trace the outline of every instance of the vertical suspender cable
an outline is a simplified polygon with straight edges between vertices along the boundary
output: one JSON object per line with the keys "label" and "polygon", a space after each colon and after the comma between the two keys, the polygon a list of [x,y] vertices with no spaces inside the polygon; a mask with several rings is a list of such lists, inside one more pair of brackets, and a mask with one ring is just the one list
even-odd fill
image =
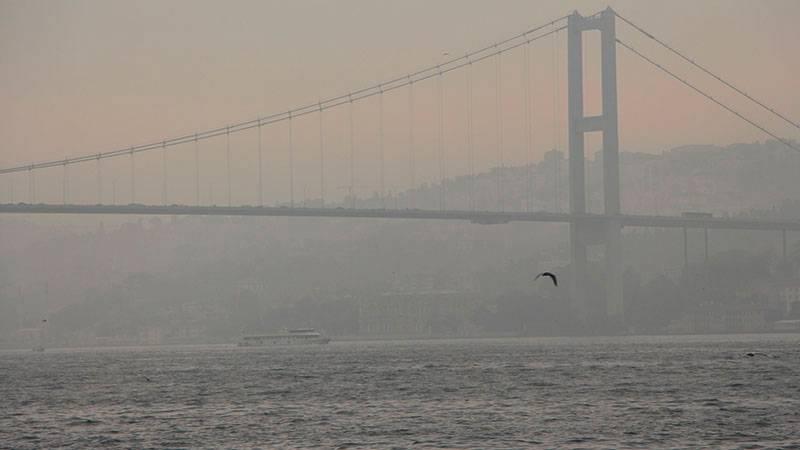
{"label": "vertical suspender cable", "polygon": [[294,208],[294,155],[292,137],[293,133],[292,120],[292,113],[290,110],[288,113],[288,133],[289,167],[289,179],[290,201],[290,207]]}
{"label": "vertical suspender cable", "polygon": [[524,115],[526,132],[526,196],[526,212],[530,212],[532,208],[532,140],[532,94],[530,66],[530,52],[529,45],[526,44],[523,48],[524,53],[523,70],[524,111]]}
{"label": "vertical suspender cable", "polygon": [[227,163],[226,167],[227,177],[227,204],[229,207],[232,205],[231,198],[231,163],[230,140],[230,128],[229,125],[226,129],[226,157]]}
{"label": "vertical suspender cable", "polygon": [[408,102],[408,124],[409,128],[408,133],[409,168],[409,208],[416,208],[416,196],[415,167],[416,163],[415,159],[414,136],[414,87],[413,82],[409,75]]}
{"label": "vertical suspender cable", "polygon": [[102,204],[102,172],[101,159],[99,153],[96,159],[97,183],[97,204]]}
{"label": "vertical suspender cable", "polygon": [[167,170],[167,160],[166,143],[165,140],[162,144],[162,203],[166,206],[168,202],[168,196],[167,179],[168,175]]}
{"label": "vertical suspender cable", "polygon": [[62,181],[62,204],[67,205],[68,191],[67,193],[68,185],[68,165],[65,160],[65,163],[63,164]]}
{"label": "vertical suspender cable", "polygon": [[35,173],[31,166],[28,171],[28,188],[29,192],[28,199],[30,204],[36,203],[35,180]]}
{"label": "vertical suspender cable", "polygon": [[133,147],[131,147],[130,152],[130,179],[131,187],[130,191],[131,195],[131,204],[135,203],[136,192],[135,173],[135,159]]}
{"label": "vertical suspender cable", "polygon": [[496,137],[497,141],[497,147],[498,167],[496,176],[497,178],[497,191],[498,203],[500,211],[504,211],[503,176],[504,168],[503,141],[503,116],[502,93],[503,89],[502,84],[502,51],[496,55],[496,115],[497,133]]}
{"label": "vertical suspender cable", "polygon": [[496,148],[495,150],[498,156],[496,161],[495,170],[496,192],[496,198],[499,205],[500,199],[500,184],[501,182],[499,174],[499,151],[500,129],[500,95],[499,91],[500,77],[500,73],[498,61],[499,61],[500,56],[498,53],[495,63],[495,139],[495,144]]}
{"label": "vertical suspender cable", "polygon": [[560,65],[558,47],[558,34],[557,32],[553,34],[553,48],[554,80],[553,79],[554,87],[553,93],[554,95],[554,101],[553,105],[554,113],[554,127],[553,131],[554,149],[560,149],[560,130],[561,126],[560,113],[560,101],[559,64]]}
{"label": "vertical suspender cable", "polygon": [[558,32],[553,33],[553,60],[552,58],[553,66],[553,102],[552,106],[553,122],[553,130],[552,142],[554,153],[554,208],[556,212],[560,212],[560,197],[559,186],[560,168],[559,166],[560,160],[558,152],[559,142],[558,134],[559,113],[558,109],[559,95],[559,86],[558,79],[559,75],[558,68]]}
{"label": "vertical suspender cable", "polygon": [[197,134],[195,134],[194,141],[195,165],[195,203],[198,207],[200,204],[199,167],[199,143]]}
{"label": "vertical suspender cable", "polygon": [[349,171],[350,179],[349,194],[350,196],[351,208],[355,209],[356,205],[355,194],[355,177],[354,164],[355,152],[354,129],[354,106],[352,96],[348,94],[349,100],[349,140],[350,150]]}
{"label": "vertical suspender cable", "polygon": [[439,206],[440,210],[444,211],[446,207],[445,173],[444,164],[444,103],[443,80],[443,76],[440,69],[437,79],[438,97],[438,151],[439,173],[440,191]]}
{"label": "vertical suspender cable", "polygon": [[380,171],[379,175],[380,181],[380,192],[381,208],[386,210],[385,187],[385,164],[384,145],[383,112],[383,89],[382,85],[379,85],[380,93],[378,97],[379,105],[378,129],[379,135]]}
{"label": "vertical suspender cable", "polygon": [[261,120],[259,117],[257,130],[258,134],[258,197],[258,205],[264,207],[263,196],[263,168],[262,145],[262,125]]}
{"label": "vertical suspender cable", "polygon": [[473,128],[473,91],[472,68],[472,63],[470,60],[466,70],[467,98],[466,102],[467,112],[467,122],[466,126],[467,132],[466,140],[469,156],[470,183],[469,188],[469,206],[472,211],[476,210],[475,191],[475,162]]}
{"label": "vertical suspender cable", "polygon": [[325,208],[325,189],[324,168],[325,164],[324,155],[324,143],[323,120],[323,111],[320,101],[319,106],[319,142],[320,164],[320,189],[321,207]]}

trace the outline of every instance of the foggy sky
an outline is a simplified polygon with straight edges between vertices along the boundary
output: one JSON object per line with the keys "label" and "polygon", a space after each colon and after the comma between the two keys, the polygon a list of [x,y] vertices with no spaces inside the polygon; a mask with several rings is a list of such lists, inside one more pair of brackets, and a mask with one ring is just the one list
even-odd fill
{"label": "foggy sky", "polygon": [[[0,1],[0,121],[0,166],[106,151],[198,131],[277,112],[342,93],[442,61],[442,54],[458,55],[505,38],[577,9],[587,15],[610,6],[790,117],[800,117],[800,101],[796,92],[800,62],[793,47],[800,38],[800,3],[793,1],[503,1],[357,1],[225,2],[163,1]],[[619,48],[620,141],[623,150],[655,152],[683,144],[762,141],[765,136]],[[520,51],[503,57],[503,130],[506,164],[521,164],[565,143],[565,34],[558,34],[559,91],[558,122],[553,124],[553,41],[548,38],[530,47],[533,64],[534,153],[526,155],[521,120]],[[495,165],[494,65],[475,68],[475,139],[479,171]],[[642,49],[780,134],[797,140],[797,132],[740,101],[618,21],[618,36]],[[387,188],[403,190],[408,162],[406,143],[408,127],[405,93],[386,97]],[[463,72],[447,77],[445,92],[447,175],[465,174]],[[428,83],[416,92],[414,125],[420,161],[419,181],[435,180],[435,83]],[[346,110],[325,114],[328,197],[341,197],[347,163]],[[316,118],[294,124],[298,176],[297,195],[319,196],[316,174],[317,137]],[[375,102],[368,100],[356,106],[357,147],[363,152],[358,184],[375,186]],[[271,184],[264,189],[275,193],[273,200],[285,197],[284,175],[286,134],[282,126],[263,131]],[[224,182],[216,167],[224,160],[223,141],[203,142],[204,196],[222,204]],[[236,187],[252,185],[255,138],[253,134],[234,137]],[[599,76],[597,39],[586,39],[587,114],[597,112]],[[160,157],[141,157],[142,196],[155,199],[160,191]],[[125,194],[127,161],[108,162],[103,196],[110,200],[111,172],[121,200]],[[169,154],[176,179],[190,177],[191,151]],[[191,190],[187,179],[172,187],[174,199],[185,200]],[[73,197],[91,197],[92,188],[71,179]],[[93,178],[95,169],[73,168],[70,177]],[[51,185],[39,178],[43,198],[56,198]],[[599,147],[599,136],[586,139],[590,154]],[[234,203],[254,202],[254,194],[234,199]],[[3,199],[8,187],[1,179]]]}

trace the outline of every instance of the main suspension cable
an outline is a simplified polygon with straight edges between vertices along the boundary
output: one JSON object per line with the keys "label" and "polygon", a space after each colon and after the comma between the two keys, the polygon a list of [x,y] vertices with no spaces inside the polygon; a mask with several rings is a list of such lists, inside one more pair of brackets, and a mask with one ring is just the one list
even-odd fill
{"label": "main suspension cable", "polygon": [[642,59],[661,70],[691,89],[731,113],[780,142],[786,146],[799,152],[800,149],[788,141],[778,136],[752,120],[746,117],[732,108],[716,99],[714,97],[695,86],[646,56],[629,45],[617,38],[616,42]]}
{"label": "main suspension cable", "polygon": [[794,121],[758,100],[747,93],[695,61],[673,47],[653,35],[623,16],[617,13],[616,16],[635,29],[692,65],[741,95],[798,129],[800,129],[800,124]]}
{"label": "main suspension cable", "polygon": [[171,147],[196,140],[204,140],[292,119],[343,105],[353,101],[361,100],[407,86],[411,83],[423,81],[467,66],[470,62],[475,63],[545,37],[564,29],[566,25],[551,30],[532,37],[532,34],[565,20],[568,16],[562,16],[547,23],[533,28],[509,38],[459,57],[453,58],[438,65],[431,66],[381,83],[286,111],[222,127],[177,137],[120,149],[70,158],[22,165],[0,169],[0,175],[4,174],[59,166],[63,164],[74,164],[91,161],[97,158],[103,159],[142,152],[161,148],[162,144],[166,147]]}

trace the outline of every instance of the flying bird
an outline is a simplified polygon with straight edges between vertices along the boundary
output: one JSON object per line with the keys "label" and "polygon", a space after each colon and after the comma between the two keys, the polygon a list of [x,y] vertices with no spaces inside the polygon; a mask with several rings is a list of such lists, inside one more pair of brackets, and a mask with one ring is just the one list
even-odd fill
{"label": "flying bird", "polygon": [[542,277],[548,277],[552,280],[553,284],[557,287],[558,285],[558,281],[556,275],[550,272],[545,271],[537,275],[535,279],[537,280]]}

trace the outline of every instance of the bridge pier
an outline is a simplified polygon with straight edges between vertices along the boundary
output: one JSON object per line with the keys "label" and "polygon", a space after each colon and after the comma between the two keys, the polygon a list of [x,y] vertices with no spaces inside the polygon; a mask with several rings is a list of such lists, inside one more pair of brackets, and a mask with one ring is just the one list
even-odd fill
{"label": "bridge pier", "polygon": [[581,318],[586,319],[588,305],[586,297],[588,291],[587,287],[588,275],[588,250],[587,237],[581,230],[580,222],[574,221],[570,223],[570,297],[572,302],[572,306],[578,311]]}
{"label": "bridge pier", "polygon": [[[582,26],[584,18],[575,12],[568,17],[567,41],[568,57],[568,110],[569,184],[570,214],[586,214],[584,134],[578,127],[579,120],[584,118],[583,86],[583,57]],[[574,306],[584,318],[588,308],[587,297],[588,236],[584,224],[573,220],[570,224],[570,265],[571,269],[570,286],[570,296]]]}
{"label": "bridge pier", "polygon": [[782,245],[782,256],[783,262],[785,265],[788,261],[787,256],[787,234],[786,229],[782,229],[781,231]]}
{"label": "bridge pier", "polygon": [[605,285],[606,295],[606,315],[610,318],[620,320],[624,317],[623,276],[624,268],[621,233],[621,226],[619,221],[611,220],[606,223],[605,257],[604,261],[605,265],[605,273],[606,281]]}
{"label": "bridge pier", "polygon": [[[586,215],[585,156],[585,132],[603,132],[603,168],[604,212],[606,217],[602,224],[602,233],[596,234],[595,225],[584,224],[577,218],[570,223],[571,270],[571,298],[575,306],[586,316],[588,305],[588,265],[587,248],[590,242],[604,245],[605,307],[606,316],[614,322],[624,319],[624,305],[622,275],[624,269],[621,239],[621,223],[618,218],[621,213],[619,163],[618,122],[616,64],[615,12],[610,7],[598,15],[586,18],[575,12],[568,17],[568,103],[570,212],[575,216]],[[601,38],[602,116],[584,116],[583,97],[583,31],[599,30]]]}
{"label": "bridge pier", "polygon": [[683,227],[683,257],[684,261],[683,268],[683,273],[684,277],[688,276],[689,270],[688,246],[688,232],[687,227]]}

